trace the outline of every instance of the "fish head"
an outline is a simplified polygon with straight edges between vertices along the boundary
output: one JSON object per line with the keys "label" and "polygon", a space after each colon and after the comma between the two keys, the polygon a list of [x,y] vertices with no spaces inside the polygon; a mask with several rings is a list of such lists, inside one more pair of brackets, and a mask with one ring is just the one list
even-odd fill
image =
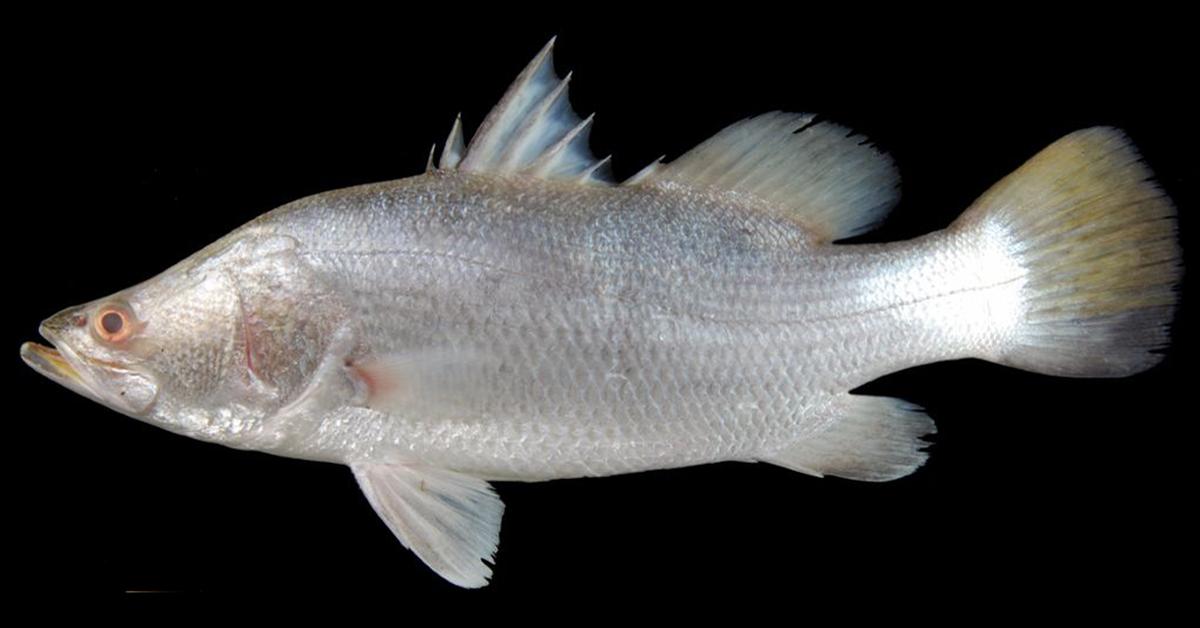
{"label": "fish head", "polygon": [[146,346],[141,337],[141,322],[127,301],[114,297],[89,304],[68,308],[43,321],[38,330],[52,346],[28,342],[21,347],[21,355],[24,361],[36,371],[73,391],[125,414],[136,417],[146,416],[153,407],[159,391],[159,380],[155,373],[145,367],[141,354]]}
{"label": "fish head", "polygon": [[311,374],[322,346],[323,329],[299,304],[321,303],[317,296],[296,293],[313,288],[303,269],[295,266],[295,256],[286,254],[293,241],[244,234],[217,242],[152,279],[104,298],[63,310],[42,322],[39,331],[51,346],[25,342],[20,351],[25,362],[36,371],[71,390],[123,414],[187,436],[238,447],[249,447],[262,423],[294,394]]}

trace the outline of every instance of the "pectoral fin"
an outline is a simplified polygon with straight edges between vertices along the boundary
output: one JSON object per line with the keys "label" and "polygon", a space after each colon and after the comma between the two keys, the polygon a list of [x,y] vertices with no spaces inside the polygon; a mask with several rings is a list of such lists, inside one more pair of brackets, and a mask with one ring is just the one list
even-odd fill
{"label": "pectoral fin", "polygon": [[477,478],[447,470],[400,464],[356,463],[350,466],[367,500],[399,540],[440,576],[461,587],[474,588],[485,586],[492,572],[484,560],[491,561],[498,547],[499,531],[504,505],[488,483]]}

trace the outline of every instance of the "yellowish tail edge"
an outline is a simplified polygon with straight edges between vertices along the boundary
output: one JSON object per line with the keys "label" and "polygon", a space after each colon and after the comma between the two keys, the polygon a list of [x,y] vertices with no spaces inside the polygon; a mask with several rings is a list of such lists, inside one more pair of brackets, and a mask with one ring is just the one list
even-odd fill
{"label": "yellowish tail edge", "polygon": [[1141,372],[1160,362],[1169,337],[1182,270],[1175,209],[1124,132],[1105,126],[1073,132],[1050,145],[985,193],[956,223],[955,228],[976,230],[1011,255],[1025,272],[1020,289],[1020,317],[992,361],[1044,374],[1078,377],[1119,377]]}

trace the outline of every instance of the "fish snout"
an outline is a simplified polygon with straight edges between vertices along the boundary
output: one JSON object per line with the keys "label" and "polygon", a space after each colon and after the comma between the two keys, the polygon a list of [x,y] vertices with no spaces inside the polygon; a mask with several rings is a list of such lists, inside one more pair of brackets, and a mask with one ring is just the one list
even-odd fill
{"label": "fish snout", "polygon": [[76,306],[59,312],[41,322],[39,326],[39,334],[44,338],[54,344],[74,329],[85,327],[88,321],[87,309],[83,306]]}

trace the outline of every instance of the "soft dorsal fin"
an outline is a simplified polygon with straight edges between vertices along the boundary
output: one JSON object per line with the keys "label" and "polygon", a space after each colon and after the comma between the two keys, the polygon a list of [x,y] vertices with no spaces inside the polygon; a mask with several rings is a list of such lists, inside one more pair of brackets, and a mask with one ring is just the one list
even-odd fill
{"label": "soft dorsal fin", "polygon": [[755,196],[783,215],[793,218],[812,231],[818,241],[831,241],[864,233],[881,222],[897,201],[899,176],[890,158],[872,147],[860,136],[851,136],[849,129],[826,122],[814,122],[815,115],[771,112],[734,123],[670,163],[654,163],[624,185],[655,185],[669,182],[681,185],[746,193]]}
{"label": "soft dorsal fin", "polygon": [[500,174],[523,174],[549,179],[568,180],[592,184],[607,184],[607,160],[594,157],[588,148],[588,138],[592,117],[581,119],[571,108],[566,94],[571,75],[560,79],[554,71],[552,53],[555,39],[551,40],[521,73],[485,119],[468,144],[463,148],[461,121],[456,120],[439,163],[439,168]]}

